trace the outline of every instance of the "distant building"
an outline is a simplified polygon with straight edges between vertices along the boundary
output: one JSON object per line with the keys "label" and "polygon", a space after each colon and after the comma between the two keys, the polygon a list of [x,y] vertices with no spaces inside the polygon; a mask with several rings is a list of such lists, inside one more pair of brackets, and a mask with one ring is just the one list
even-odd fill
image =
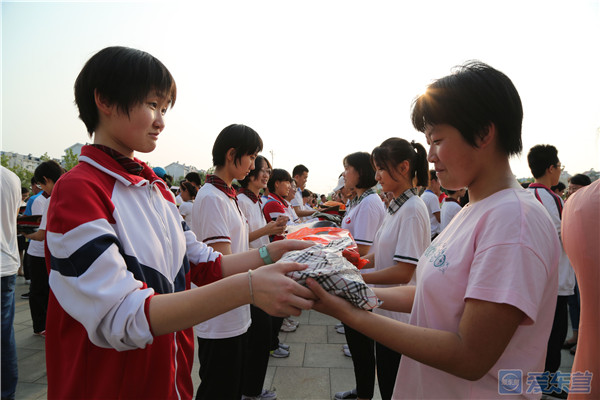
{"label": "distant building", "polygon": [[79,157],[81,153],[81,150],[84,145],[85,144],[77,143],[73,145],[64,150],[66,154],[68,150],[70,150],[76,155]]}
{"label": "distant building", "polygon": [[[1,151],[2,157],[8,157],[8,167],[12,168],[18,165],[33,173],[37,167],[42,161],[40,157],[36,157],[31,154],[23,155],[18,153]],[[54,158],[53,160],[60,164],[62,160]]]}
{"label": "distant building", "polygon": [[164,167],[167,173],[168,174],[173,177],[175,183],[186,175],[191,172],[198,172],[198,169],[196,167],[183,164],[181,164],[178,162],[174,162],[168,165],[169,166]]}
{"label": "distant building", "polygon": [[32,154],[24,155],[12,152],[8,152],[2,151],[1,153],[3,157],[8,157],[9,163],[9,167],[13,167],[17,165],[21,166],[27,170],[33,173],[38,165],[42,162],[40,158],[30,155]]}

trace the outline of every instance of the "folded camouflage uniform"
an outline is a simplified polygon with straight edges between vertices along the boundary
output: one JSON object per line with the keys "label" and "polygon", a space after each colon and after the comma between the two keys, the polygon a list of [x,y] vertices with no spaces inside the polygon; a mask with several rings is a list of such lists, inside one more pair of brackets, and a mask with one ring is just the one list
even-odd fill
{"label": "folded camouflage uniform", "polygon": [[308,269],[290,272],[287,275],[304,286],[308,277],[315,279],[324,289],[351,302],[355,306],[366,310],[370,310],[382,304],[375,294],[365,283],[358,269],[342,256],[342,251],[353,244],[350,236],[331,241],[327,244],[317,244],[306,249],[288,252],[282,257],[280,261],[308,264]]}

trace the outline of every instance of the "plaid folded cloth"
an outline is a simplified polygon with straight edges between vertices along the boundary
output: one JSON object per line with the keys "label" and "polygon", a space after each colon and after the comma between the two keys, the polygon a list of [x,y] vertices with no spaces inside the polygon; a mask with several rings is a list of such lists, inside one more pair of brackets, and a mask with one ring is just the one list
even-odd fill
{"label": "plaid folded cloth", "polygon": [[304,286],[308,277],[315,279],[324,289],[351,302],[355,306],[366,310],[370,310],[381,305],[382,301],[378,299],[374,292],[366,285],[358,269],[342,256],[342,251],[353,243],[350,237],[333,240],[327,244],[317,244],[306,249],[288,252],[279,261],[294,262],[309,264],[308,268],[302,271],[293,271],[286,275]]}

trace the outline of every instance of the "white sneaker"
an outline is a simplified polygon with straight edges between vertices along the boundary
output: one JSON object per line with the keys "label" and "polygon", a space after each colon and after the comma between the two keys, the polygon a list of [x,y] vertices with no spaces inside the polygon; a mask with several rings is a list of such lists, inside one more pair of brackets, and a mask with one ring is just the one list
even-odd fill
{"label": "white sneaker", "polygon": [[345,356],[350,357],[352,357],[351,353],[349,349],[350,348],[343,348],[343,352]]}
{"label": "white sneaker", "polygon": [[345,334],[345,330],[343,324],[341,327],[337,327],[337,325],[335,329],[337,333],[341,334]]}
{"label": "white sneaker", "polygon": [[284,358],[289,357],[290,354],[289,351],[283,349],[279,347],[276,350],[272,351],[270,351],[270,356],[276,358]]}
{"label": "white sneaker", "polygon": [[290,318],[285,318],[284,320],[288,325],[292,325],[297,327],[299,324],[299,322]]}
{"label": "white sneaker", "polygon": [[289,351],[290,347],[290,345],[283,343],[279,343],[278,347],[284,350]]}
{"label": "white sneaker", "polygon": [[280,331],[287,332],[294,332],[297,328],[297,326],[293,325],[287,323],[285,319],[284,320],[281,326]]}
{"label": "white sneaker", "polygon": [[277,395],[275,391],[272,391],[264,389],[260,395],[252,397],[248,396],[242,395],[242,400],[275,400],[277,399]]}
{"label": "white sneaker", "polygon": [[349,391],[335,393],[334,399],[337,400],[353,400],[358,398],[356,388]]}

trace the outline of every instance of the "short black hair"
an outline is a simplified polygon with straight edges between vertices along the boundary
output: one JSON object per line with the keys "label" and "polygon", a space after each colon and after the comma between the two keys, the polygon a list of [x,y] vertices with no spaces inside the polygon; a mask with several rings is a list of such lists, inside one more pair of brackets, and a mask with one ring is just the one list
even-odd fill
{"label": "short black hair", "polygon": [[289,173],[286,170],[282,169],[273,169],[270,176],[267,186],[269,190],[270,193],[275,193],[275,183],[281,181],[287,181],[291,183],[293,180]]}
{"label": "short black hair", "polygon": [[531,148],[527,156],[528,164],[531,172],[536,179],[542,177],[550,166],[557,166],[559,160],[557,154],[558,152],[555,146],[549,145],[536,145]]}
{"label": "short black hair", "polygon": [[197,194],[197,190],[196,187],[189,182],[188,181],[184,181],[180,183],[180,188],[184,188],[185,190],[189,192],[190,196],[193,198],[195,198]]}
{"label": "short black hair", "polygon": [[143,51],[126,47],[112,46],[99,51],[87,61],[77,78],[74,86],[75,102],[79,110],[79,116],[86,126],[88,132],[91,137],[99,122],[99,116],[94,93],[96,91],[111,103],[116,105],[118,110],[129,116],[129,111],[136,105],[144,102],[147,97],[152,91],[162,98],[169,98],[171,108],[176,101],[176,85],[174,79],[168,70],[157,58]]}
{"label": "short black hair", "polygon": [[410,167],[409,176],[411,179],[417,177],[416,186],[428,187],[429,183],[429,165],[427,159],[427,153],[424,147],[420,144],[413,141],[409,142],[404,139],[394,137],[386,140],[379,146],[374,149],[371,154],[371,163],[389,172],[393,179],[395,179],[394,172],[396,165],[408,159]]}
{"label": "short black hair", "polygon": [[438,180],[436,171],[434,170],[429,170],[429,173],[430,181],[436,180],[436,181]]}
{"label": "short black hair", "polygon": [[185,175],[185,180],[196,184],[199,188],[202,184],[201,181],[201,177],[199,173],[197,172],[189,172],[189,173]]}
{"label": "short black hair", "polygon": [[591,178],[588,176],[584,174],[576,174],[569,179],[569,182],[576,185],[586,186],[591,184]]}
{"label": "short black hair", "polygon": [[29,193],[29,188],[22,186],[22,194],[26,194]]}
{"label": "short black hair", "polygon": [[250,172],[243,180],[237,182],[239,183],[241,187],[246,188],[247,188],[251,177],[252,177],[256,178],[259,174],[261,169],[260,166],[262,165],[263,161],[266,163],[268,168],[270,169],[272,168],[270,163],[267,158],[261,155],[258,155],[255,161],[255,168],[252,170]]}
{"label": "short black hair", "polygon": [[308,168],[305,166],[301,164],[300,164],[296,166],[295,166],[292,172],[292,176],[296,176],[301,175],[305,172],[309,172]]}
{"label": "short black hair", "polygon": [[356,152],[346,156],[343,161],[343,163],[353,167],[357,172],[359,176],[359,179],[356,187],[360,189],[369,189],[377,184],[375,177],[375,171],[371,162],[371,157],[369,153],[365,152]]}
{"label": "short black hair", "polygon": [[255,154],[263,150],[263,144],[262,140],[256,131],[246,125],[240,124],[233,124],[224,128],[217,137],[214,143],[212,151],[213,165],[217,167],[224,166],[228,149],[235,148],[235,154],[234,162],[236,166],[243,156]]}
{"label": "short black hair", "polygon": [[470,61],[461,66],[456,67],[453,73],[430,84],[424,94],[416,98],[412,106],[412,124],[419,132],[425,132],[428,125],[447,124],[457,129],[466,141],[474,147],[477,146],[477,138],[485,136],[491,124],[495,125],[499,145],[508,156],[519,154],[522,150],[521,132],[522,128],[523,111],[520,97],[511,80],[503,73],[480,61]]}
{"label": "short black hair", "polygon": [[566,189],[566,188],[565,184],[559,181],[557,185],[552,186],[551,189],[553,191],[557,191],[555,190],[562,191]]}
{"label": "short black hair", "polygon": [[302,195],[303,199],[305,197],[309,197],[313,195],[313,193],[307,189],[303,189],[305,190],[302,190]]}
{"label": "short black hair", "polygon": [[45,183],[46,179],[50,180],[55,184],[59,178],[64,172],[63,168],[54,160],[49,160],[43,162],[37,166],[34,172],[34,176],[38,184],[39,183]]}

